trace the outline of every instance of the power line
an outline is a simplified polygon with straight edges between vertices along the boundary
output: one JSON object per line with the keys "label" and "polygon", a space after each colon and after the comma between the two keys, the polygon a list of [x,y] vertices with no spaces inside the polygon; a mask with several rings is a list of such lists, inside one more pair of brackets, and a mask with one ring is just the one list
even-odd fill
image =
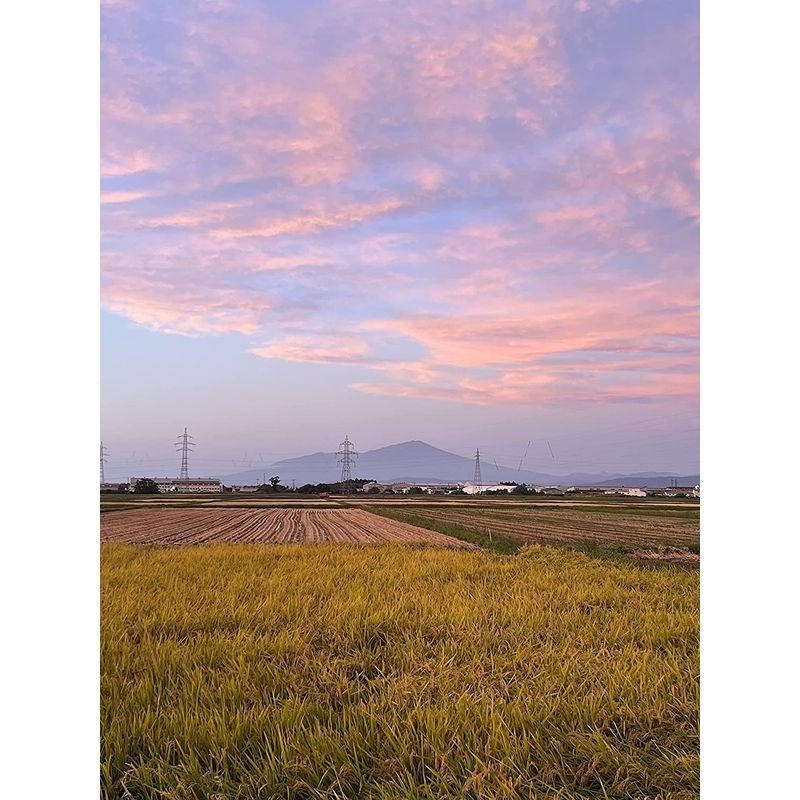
{"label": "power line", "polygon": [[194,442],[189,441],[194,438],[188,434],[187,428],[184,428],[184,432],[175,443],[176,448],[181,452],[181,461],[179,479],[188,479],[188,454],[193,450]]}
{"label": "power line", "polygon": [[341,489],[342,493],[346,494],[350,493],[352,486],[352,476],[351,469],[353,461],[357,459],[358,453],[352,449],[354,445],[349,439],[349,435],[346,435],[344,441],[340,444],[340,448],[337,452],[338,460],[342,465],[341,474]]}
{"label": "power line", "polygon": [[521,469],[524,461],[528,453],[531,444],[531,440],[529,440],[527,444],[524,452],[523,455],[520,460],[517,471],[519,472]]}

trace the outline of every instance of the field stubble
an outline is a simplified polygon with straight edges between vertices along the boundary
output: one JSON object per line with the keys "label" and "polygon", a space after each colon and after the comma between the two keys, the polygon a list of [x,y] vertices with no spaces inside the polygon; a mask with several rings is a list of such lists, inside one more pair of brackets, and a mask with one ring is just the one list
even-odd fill
{"label": "field stubble", "polygon": [[477,507],[472,509],[421,507],[405,510],[399,508],[374,506],[373,511],[389,518],[457,535],[470,536],[478,543],[486,545],[490,532],[493,540],[506,543],[513,550],[530,543],[612,552],[646,553],[655,560],[661,558],[694,564],[699,561],[699,514],[692,510],[682,511],[622,509],[618,511],[598,511],[587,509],[532,507],[521,509]]}
{"label": "field stubble", "polygon": [[207,508],[161,509],[143,508],[103,514],[101,518],[101,541],[169,546],[195,545],[213,542],[286,544],[331,542],[367,544],[388,543],[427,543],[456,548],[470,548],[474,545],[443,534],[372,514],[360,509],[229,509]]}

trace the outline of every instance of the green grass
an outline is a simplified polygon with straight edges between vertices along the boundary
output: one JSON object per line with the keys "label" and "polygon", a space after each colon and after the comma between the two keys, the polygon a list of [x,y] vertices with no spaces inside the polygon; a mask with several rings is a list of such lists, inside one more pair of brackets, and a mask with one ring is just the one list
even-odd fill
{"label": "green grass", "polygon": [[[635,507],[613,506],[599,508],[577,504],[573,506],[562,506],[557,508],[568,511],[572,510],[586,512],[601,512],[605,514],[615,514],[639,517],[657,517],[670,519],[700,520],[700,507],[667,507],[655,505],[651,507]],[[556,507],[550,507],[550,510],[556,510]]]}
{"label": "green grass", "polygon": [[490,537],[488,533],[489,528],[478,526],[474,528],[469,528],[450,521],[429,519],[414,513],[414,509],[410,507],[406,510],[393,506],[382,507],[366,505],[360,507],[370,513],[455,537],[464,541],[470,542],[486,549],[501,554],[510,555],[519,551],[525,544],[519,540],[515,540],[494,534]]}
{"label": "green grass", "polygon": [[280,546],[217,545],[173,550],[102,546],[102,792],[106,798],[383,798],[693,798],[698,796],[698,574],[677,570],[654,570],[597,560],[572,551],[530,547],[513,557],[484,552],[457,552],[426,547]]}

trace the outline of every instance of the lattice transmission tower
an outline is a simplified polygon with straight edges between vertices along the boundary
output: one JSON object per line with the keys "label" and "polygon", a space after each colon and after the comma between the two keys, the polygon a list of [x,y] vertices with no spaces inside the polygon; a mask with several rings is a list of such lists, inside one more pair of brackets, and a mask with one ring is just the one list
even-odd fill
{"label": "lattice transmission tower", "polygon": [[342,465],[341,472],[341,490],[343,494],[349,494],[352,489],[352,465],[359,455],[353,448],[354,446],[350,440],[348,434],[340,445],[340,450],[337,451],[338,461]]}
{"label": "lattice transmission tower", "polygon": [[473,480],[473,484],[476,488],[476,493],[482,493],[482,481],[480,461],[480,454],[479,449],[476,449],[475,460],[475,464]]}
{"label": "lattice transmission tower", "polygon": [[189,454],[193,449],[195,443],[192,441],[193,437],[188,432],[185,427],[183,434],[179,435],[179,440],[175,442],[176,450],[181,453],[181,461],[179,479],[188,479],[188,458]]}
{"label": "lattice transmission tower", "polygon": [[101,441],[100,446],[100,482],[105,484],[105,479],[104,468],[107,461],[106,457],[108,453],[107,449]]}

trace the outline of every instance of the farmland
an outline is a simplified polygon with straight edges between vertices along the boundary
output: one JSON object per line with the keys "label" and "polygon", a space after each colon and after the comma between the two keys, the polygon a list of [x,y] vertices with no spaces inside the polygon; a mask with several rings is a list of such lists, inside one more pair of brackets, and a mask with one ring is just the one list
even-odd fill
{"label": "farmland", "polygon": [[360,509],[333,509],[217,508],[199,507],[195,508],[140,508],[114,511],[101,516],[101,540],[125,543],[173,546],[205,544],[212,542],[285,544],[298,543],[346,542],[362,544],[397,543],[429,543],[448,547],[469,548],[475,546],[457,538],[372,514]]}
{"label": "farmland", "polygon": [[[419,798],[548,798],[693,798],[699,796],[698,665],[698,573],[596,559],[579,552],[529,545],[513,556],[439,548],[327,546],[203,545],[182,548],[138,547],[109,543],[102,545],[101,784],[105,798]],[[102,516],[124,520],[127,511]],[[136,515],[164,513],[143,508]]]}
{"label": "farmland", "polygon": [[699,509],[653,505],[640,507],[613,506],[597,508],[590,505],[574,506],[533,505],[514,507],[478,503],[471,508],[428,504],[411,507],[371,505],[371,510],[384,516],[486,544],[490,539],[509,545],[511,551],[530,543],[612,552],[629,552],[648,559],[654,552],[663,552],[665,558],[694,563],[699,562]]}

